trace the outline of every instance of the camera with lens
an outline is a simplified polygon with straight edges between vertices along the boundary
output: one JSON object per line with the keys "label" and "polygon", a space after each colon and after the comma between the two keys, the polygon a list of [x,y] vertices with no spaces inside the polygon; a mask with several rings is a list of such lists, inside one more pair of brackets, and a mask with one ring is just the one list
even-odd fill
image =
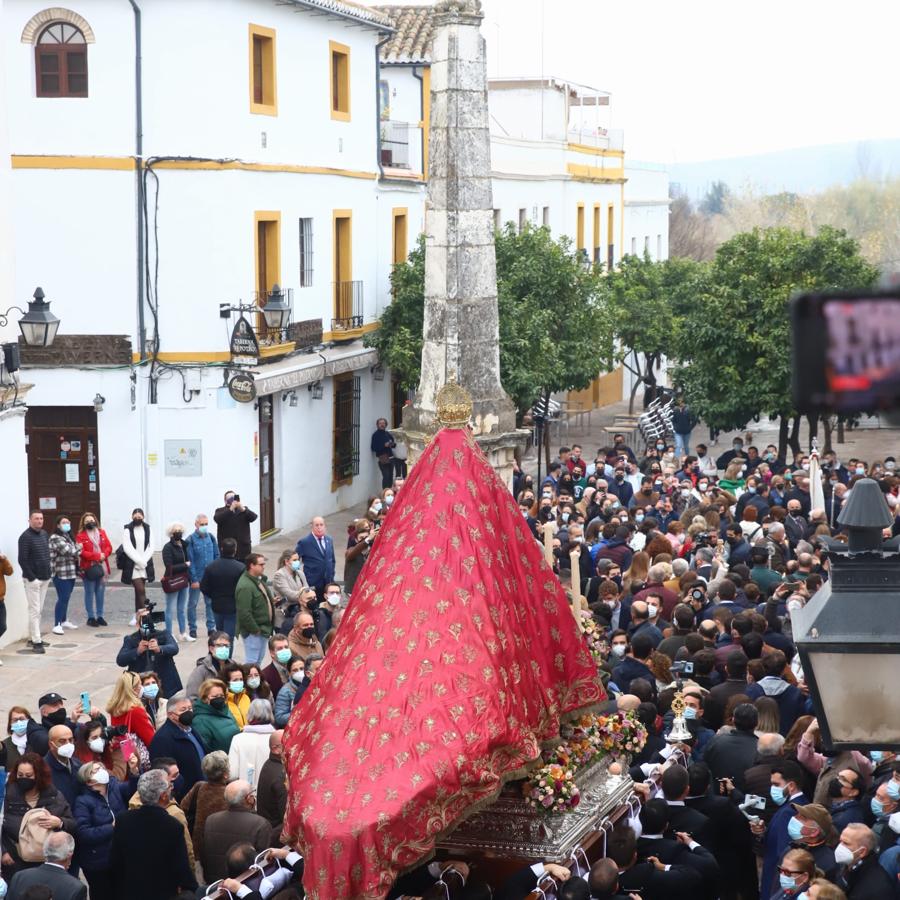
{"label": "camera with lens", "polygon": [[694,663],[691,661],[681,660],[672,663],[670,667],[671,674],[688,675],[693,675],[694,671]]}
{"label": "camera with lens", "polygon": [[117,726],[105,726],[102,730],[102,736],[105,741],[109,742],[114,738],[124,736],[128,731],[127,726],[123,725]]}
{"label": "camera with lens", "polygon": [[147,600],[145,607],[146,612],[141,617],[139,624],[139,628],[141,635],[144,639],[149,639],[155,636],[157,632],[164,629],[165,615],[163,611],[155,612],[156,602]]}

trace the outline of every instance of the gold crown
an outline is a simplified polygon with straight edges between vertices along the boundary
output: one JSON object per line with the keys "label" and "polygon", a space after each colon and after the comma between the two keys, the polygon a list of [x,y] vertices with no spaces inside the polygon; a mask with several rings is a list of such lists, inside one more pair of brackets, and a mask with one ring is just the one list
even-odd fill
{"label": "gold crown", "polygon": [[436,398],[436,418],[441,426],[451,428],[465,428],[471,419],[473,406],[470,394],[456,382],[449,382],[438,391]]}

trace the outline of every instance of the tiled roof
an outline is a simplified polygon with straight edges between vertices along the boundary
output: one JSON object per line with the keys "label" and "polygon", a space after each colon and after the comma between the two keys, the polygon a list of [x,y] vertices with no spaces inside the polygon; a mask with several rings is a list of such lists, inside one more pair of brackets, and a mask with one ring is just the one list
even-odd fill
{"label": "tiled roof", "polygon": [[356,19],[369,25],[391,27],[390,18],[377,8],[348,0],[285,0],[293,5],[318,8],[328,12]]}
{"label": "tiled roof", "polygon": [[396,31],[390,40],[381,49],[382,61],[387,64],[395,63],[429,63],[431,59],[431,49],[433,33],[433,20],[434,10],[432,4],[411,6],[381,5],[373,7],[390,18]]}

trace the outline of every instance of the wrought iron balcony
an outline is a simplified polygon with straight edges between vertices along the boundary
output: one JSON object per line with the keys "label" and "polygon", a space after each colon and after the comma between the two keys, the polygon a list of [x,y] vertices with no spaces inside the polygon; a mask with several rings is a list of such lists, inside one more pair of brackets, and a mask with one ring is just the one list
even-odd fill
{"label": "wrought iron balcony", "polygon": [[254,326],[254,330],[261,346],[266,345],[279,344],[289,340],[288,331],[292,321],[293,311],[293,288],[280,288],[276,286],[277,289],[253,292],[253,301],[258,309]]}
{"label": "wrought iron balcony", "polygon": [[352,331],[363,328],[363,281],[343,281],[334,283],[334,316],[331,321],[331,332]]}

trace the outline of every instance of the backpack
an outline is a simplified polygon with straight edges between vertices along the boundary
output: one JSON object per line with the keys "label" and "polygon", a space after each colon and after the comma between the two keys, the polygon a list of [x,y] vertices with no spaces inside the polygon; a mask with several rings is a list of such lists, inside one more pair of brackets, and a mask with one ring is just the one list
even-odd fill
{"label": "backpack", "polygon": [[45,808],[35,808],[27,811],[23,817],[19,831],[17,848],[19,856],[24,862],[35,863],[40,863],[44,861],[44,842],[53,830],[41,824],[37,821],[49,813]]}

